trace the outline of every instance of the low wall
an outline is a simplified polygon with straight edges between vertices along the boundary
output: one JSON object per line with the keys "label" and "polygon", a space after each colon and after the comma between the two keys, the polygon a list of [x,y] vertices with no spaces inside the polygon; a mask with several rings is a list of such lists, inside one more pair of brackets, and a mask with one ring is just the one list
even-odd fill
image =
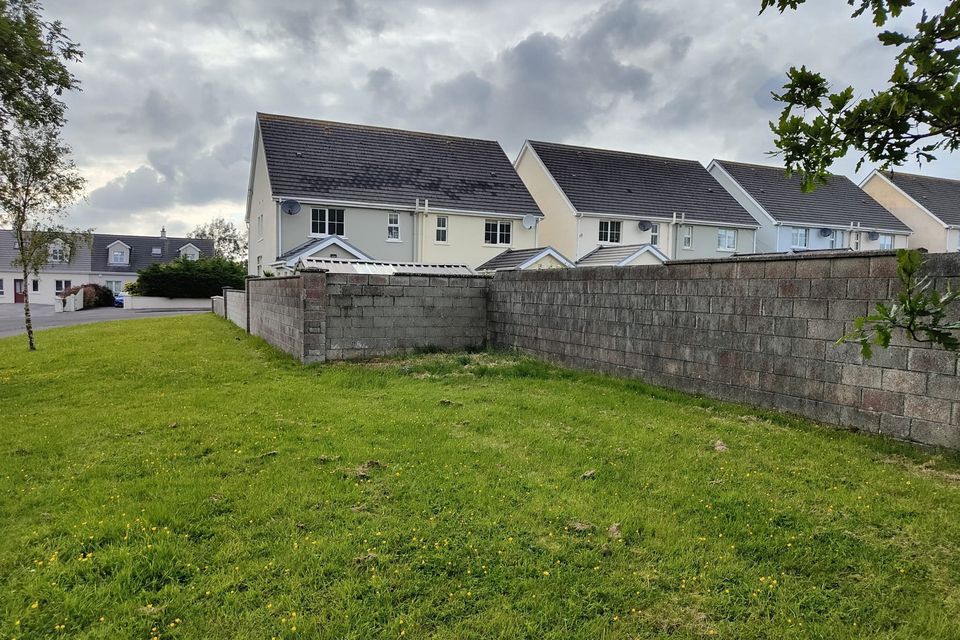
{"label": "low wall", "polygon": [[224,296],[214,296],[210,298],[211,306],[211,311],[215,314],[221,317],[226,318],[226,312],[225,301]]}
{"label": "low wall", "polygon": [[326,358],[332,360],[359,358],[393,354],[428,348],[448,350],[480,349],[486,344],[486,288],[489,277],[469,276],[327,274],[327,347]]}
{"label": "low wall", "polygon": [[247,329],[247,314],[246,293],[244,290],[232,289],[224,289],[223,293],[224,303],[224,317],[245,330]]}
{"label": "low wall", "polygon": [[[872,361],[864,362],[855,345],[834,345],[835,340],[851,328],[853,318],[869,313],[876,301],[888,300],[899,291],[895,255],[885,254],[820,257],[813,255],[670,263],[662,266],[586,268],[498,273],[490,285],[489,312],[490,341],[495,347],[514,348],[561,364],[613,374],[638,377],[655,384],[719,398],[789,411],[825,422],[928,444],[960,447],[960,384],[957,355],[902,341],[885,350],[877,349]],[[948,278],[960,287],[960,253],[928,256],[927,271],[938,277],[941,289]]]}
{"label": "low wall", "polygon": [[304,273],[297,276],[249,279],[247,283],[247,296],[249,324],[248,332],[261,337],[269,343],[306,363],[324,361],[326,353],[325,322],[326,273]]}
{"label": "low wall", "polygon": [[159,297],[137,296],[126,295],[124,298],[124,308],[130,310],[209,310],[211,305],[210,298],[173,298]]}

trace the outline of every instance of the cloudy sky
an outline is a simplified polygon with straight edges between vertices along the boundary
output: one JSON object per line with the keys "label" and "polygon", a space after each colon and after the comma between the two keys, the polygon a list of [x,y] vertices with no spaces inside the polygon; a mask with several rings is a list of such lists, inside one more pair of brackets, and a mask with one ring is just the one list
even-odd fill
{"label": "cloudy sky", "polygon": [[[572,0],[288,0],[277,4],[260,0],[166,0],[147,4],[138,0],[45,0],[47,17],[62,20],[87,54],[74,70],[84,90],[69,97],[67,137],[88,183],[86,200],[72,211],[72,223],[101,231],[153,234],[164,224],[170,233],[182,233],[217,215],[242,223],[255,112],[262,111],[497,139],[513,158],[525,137],[710,161],[714,157],[764,163],[773,143],[766,123],[779,112],[769,92],[780,87],[789,66],[803,64],[825,73],[836,85],[852,84],[862,93],[882,86],[891,69],[892,51],[880,46],[869,18],[853,19],[844,0],[811,0],[799,12],[756,14],[761,0],[614,0],[595,2]],[[923,6],[942,10],[943,1],[921,2],[900,24],[912,25]],[[954,176],[960,163],[950,159],[927,171]],[[851,175],[857,158],[847,158],[836,168]]]}

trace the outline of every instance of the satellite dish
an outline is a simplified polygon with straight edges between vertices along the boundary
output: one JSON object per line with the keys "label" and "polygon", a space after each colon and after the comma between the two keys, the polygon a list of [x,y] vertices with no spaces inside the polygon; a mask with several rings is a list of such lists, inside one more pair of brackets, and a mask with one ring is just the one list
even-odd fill
{"label": "satellite dish", "polygon": [[283,200],[280,205],[280,210],[284,213],[288,215],[295,215],[300,212],[301,208],[301,204],[296,200]]}
{"label": "satellite dish", "polygon": [[537,222],[537,217],[531,214],[526,214],[522,220],[522,224],[525,229],[533,229]]}
{"label": "satellite dish", "polygon": [[821,228],[819,232],[821,237],[827,238],[832,236],[833,234],[833,230],[828,228]]}
{"label": "satellite dish", "polygon": [[652,223],[644,220],[645,221],[639,221],[638,226],[640,230],[644,232],[652,230]]}
{"label": "satellite dish", "polygon": [[880,235],[879,232],[875,231],[871,231],[869,232],[868,233],[868,239],[871,241],[876,241],[878,240]]}

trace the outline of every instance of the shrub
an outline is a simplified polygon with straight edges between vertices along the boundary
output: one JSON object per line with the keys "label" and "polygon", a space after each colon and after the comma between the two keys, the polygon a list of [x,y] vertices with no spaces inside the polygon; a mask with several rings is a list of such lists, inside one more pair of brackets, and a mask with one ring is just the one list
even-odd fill
{"label": "shrub", "polygon": [[88,283],[71,287],[60,294],[60,297],[65,297],[83,291],[83,308],[104,307],[110,307],[114,306],[115,300],[114,295],[110,289],[101,285],[92,283]]}
{"label": "shrub", "polygon": [[127,288],[132,295],[176,298],[205,298],[221,294],[223,287],[243,288],[246,272],[242,264],[216,257],[193,260],[181,258],[169,263],[151,265],[139,271],[137,281]]}

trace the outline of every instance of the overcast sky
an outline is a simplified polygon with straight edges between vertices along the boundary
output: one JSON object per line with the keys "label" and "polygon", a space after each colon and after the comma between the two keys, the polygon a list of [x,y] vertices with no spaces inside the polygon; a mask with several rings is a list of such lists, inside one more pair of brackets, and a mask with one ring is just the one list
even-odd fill
{"label": "overcast sky", "polygon": [[[166,0],[162,2],[46,0],[47,18],[62,20],[87,55],[74,69],[84,90],[68,97],[69,119],[66,135],[88,184],[86,200],[73,210],[72,223],[100,231],[155,234],[164,224],[171,234],[181,234],[217,215],[242,223],[255,112],[262,111],[497,139],[512,159],[526,137],[709,161],[712,157],[770,163],[765,154],[773,148],[767,122],[779,112],[769,93],[783,85],[785,70],[801,63],[824,73],[837,85],[853,84],[862,93],[882,86],[891,69],[892,51],[879,45],[870,18],[853,19],[844,0],[811,0],[798,12],[756,14],[761,0],[614,0],[594,3],[576,0],[286,0],[280,7],[261,0]],[[951,158],[926,171],[953,177],[960,164]],[[920,3],[902,23],[913,24],[922,6],[942,10],[943,0]],[[852,176],[856,158],[846,158],[836,169]]]}

